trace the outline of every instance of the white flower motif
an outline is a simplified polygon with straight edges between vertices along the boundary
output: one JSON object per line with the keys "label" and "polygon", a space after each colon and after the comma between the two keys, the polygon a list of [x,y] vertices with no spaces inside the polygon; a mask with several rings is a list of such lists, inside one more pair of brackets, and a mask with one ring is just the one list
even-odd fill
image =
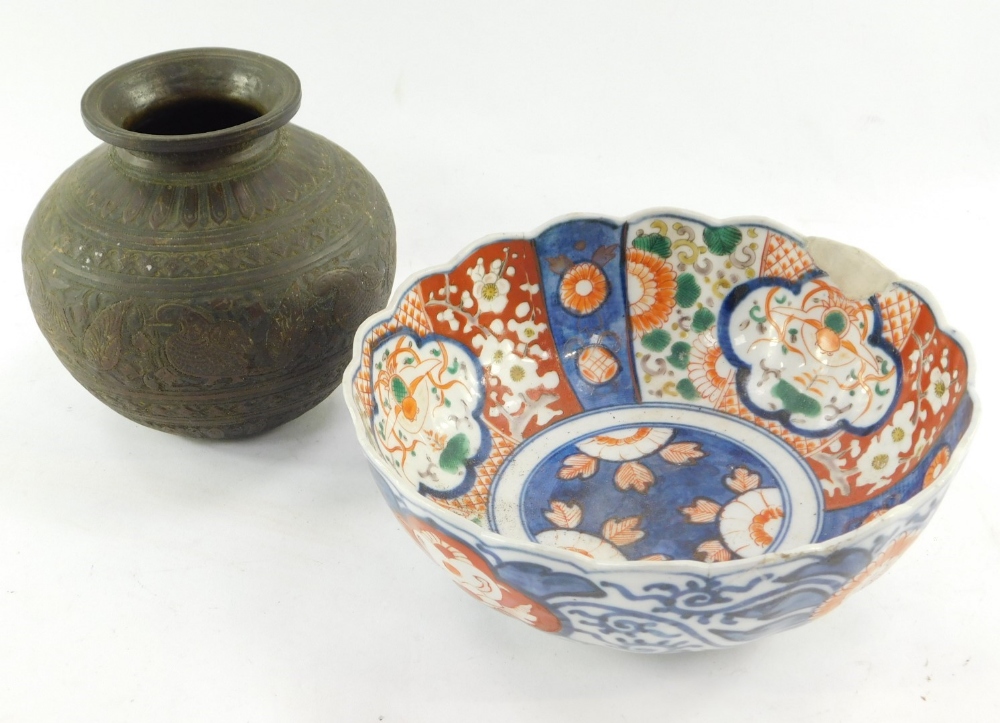
{"label": "white flower motif", "polygon": [[519,323],[512,319],[507,322],[508,330],[516,333],[521,342],[529,343],[537,341],[540,335],[546,330],[547,326],[541,323],[537,323],[530,319]]}
{"label": "white flower motif", "polygon": [[672,429],[664,427],[639,427],[621,429],[604,432],[598,435],[584,439],[576,444],[578,449],[591,457],[613,461],[627,461],[636,460],[655,452],[670,440],[674,433]]}
{"label": "white flower motif", "polygon": [[520,409],[524,403],[523,394],[540,386],[550,389],[558,385],[558,375],[555,371],[551,371],[540,377],[537,372],[538,363],[533,358],[523,358],[512,355],[505,359],[505,363],[496,372],[502,384],[510,389],[513,393],[504,397],[504,405],[507,410],[512,413]]}
{"label": "white flower motif", "polygon": [[899,467],[907,461],[904,457],[911,448],[915,429],[914,414],[914,402],[907,402],[894,415],[890,423],[885,426],[858,461],[857,466],[861,473],[858,479],[858,484],[877,490],[881,489],[889,484]]}
{"label": "white flower motif", "polygon": [[501,340],[494,336],[476,335],[472,340],[473,347],[479,350],[479,359],[487,373],[496,374],[493,370],[495,366],[499,368],[505,357],[513,353],[514,349],[514,342],[510,340]]}
{"label": "white flower motif", "polygon": [[502,399],[504,408],[511,414],[517,413],[525,403],[524,395],[527,391],[541,387],[549,389],[555,388],[559,382],[558,372],[550,371],[540,376],[537,371],[539,362],[529,357],[522,357],[514,353],[515,343],[510,339],[499,340],[495,338],[478,335],[472,341],[474,347],[480,349],[479,359],[487,373],[497,378],[501,384],[511,390]]}
{"label": "white flower motif", "polygon": [[939,412],[942,407],[948,404],[950,397],[951,375],[947,372],[942,372],[940,368],[935,368],[930,372],[929,384],[925,391],[925,397],[935,414]]}
{"label": "white flower motif", "polygon": [[545,348],[538,344],[530,344],[527,350],[530,355],[544,361],[550,358],[550,354]]}
{"label": "white flower motif", "polygon": [[624,561],[628,558],[612,543],[599,537],[569,529],[553,529],[538,533],[535,537],[536,541],[542,544],[565,549],[595,560],[612,561]]}
{"label": "white flower motif", "polygon": [[453,309],[448,308],[443,311],[437,316],[437,320],[443,322],[447,323],[452,331],[456,331],[459,327],[459,322],[455,316]]}
{"label": "white flower motif", "polygon": [[763,554],[772,544],[780,532],[785,514],[782,504],[781,491],[776,488],[756,488],[742,494],[723,508],[719,514],[720,532],[727,547],[742,558]]}
{"label": "white flower motif", "polygon": [[491,262],[489,272],[485,269],[483,259],[479,257],[475,267],[469,269],[468,274],[474,283],[472,292],[478,303],[480,313],[501,313],[508,303],[507,294],[511,287],[510,282],[502,277],[503,269],[503,262],[498,259]]}

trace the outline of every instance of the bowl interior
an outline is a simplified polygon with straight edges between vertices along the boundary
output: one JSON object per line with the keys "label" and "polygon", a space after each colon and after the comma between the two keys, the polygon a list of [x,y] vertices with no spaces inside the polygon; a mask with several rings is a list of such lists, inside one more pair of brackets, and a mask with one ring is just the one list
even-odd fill
{"label": "bowl interior", "polygon": [[[767,223],[751,220],[720,223],[664,210],[627,219],[576,218],[554,223],[530,238],[501,238],[480,243],[456,263],[406,283],[393,306],[359,333],[360,351],[349,378],[368,453],[392,470],[391,483],[509,538],[568,549],[588,557],[610,561],[692,559],[715,562],[791,549],[844,534],[908,499],[938,478],[969,423],[968,358],[953,336],[940,328],[931,301],[852,248],[802,240]],[[807,249],[811,243],[830,272],[824,272]]]}

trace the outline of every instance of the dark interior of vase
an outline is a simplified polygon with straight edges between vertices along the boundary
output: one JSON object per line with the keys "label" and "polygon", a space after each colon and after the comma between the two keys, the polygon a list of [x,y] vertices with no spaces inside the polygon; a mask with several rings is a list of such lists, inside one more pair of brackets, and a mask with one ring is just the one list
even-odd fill
{"label": "dark interior of vase", "polygon": [[195,153],[237,146],[269,134],[286,124],[298,109],[301,93],[298,78],[291,69],[276,60],[248,52],[221,48],[177,51],[143,58],[110,71],[92,84],[83,97],[81,108],[87,127],[101,139],[118,148],[145,153]]}
{"label": "dark interior of vase", "polygon": [[147,108],[124,122],[123,128],[134,132],[155,135],[188,135],[216,131],[236,126],[263,116],[263,111],[251,104],[231,98],[203,96],[205,97],[177,97]]}

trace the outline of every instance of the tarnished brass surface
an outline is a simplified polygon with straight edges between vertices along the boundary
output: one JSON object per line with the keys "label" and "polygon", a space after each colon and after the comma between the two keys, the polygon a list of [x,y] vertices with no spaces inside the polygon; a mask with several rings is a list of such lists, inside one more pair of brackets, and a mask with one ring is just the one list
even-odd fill
{"label": "tarnished brass surface", "polygon": [[[385,305],[395,271],[395,232],[390,208],[377,182],[356,159],[328,140],[281,120],[273,130],[266,124],[283,111],[259,104],[261,118],[226,130],[174,136],[128,132],[82,158],[57,180],[36,209],[24,237],[23,260],[26,286],[38,324],[63,364],[94,395],[127,417],[154,428],[197,437],[243,437],[267,430],[303,413],[335,390],[350,355],[354,331],[363,318]],[[225,72],[240,68],[240,51],[181,51],[212,68],[213,52],[225,56]],[[83,110],[92,131],[105,138],[88,112],[86,96]],[[272,62],[288,73],[287,67],[262,56],[247,54],[259,65]],[[162,55],[139,61],[154,69]],[[244,127],[256,123],[263,126],[256,136]],[[288,102],[298,105],[297,84]],[[215,135],[217,141],[206,146],[203,137]],[[145,141],[153,141],[156,150],[144,150]]]}

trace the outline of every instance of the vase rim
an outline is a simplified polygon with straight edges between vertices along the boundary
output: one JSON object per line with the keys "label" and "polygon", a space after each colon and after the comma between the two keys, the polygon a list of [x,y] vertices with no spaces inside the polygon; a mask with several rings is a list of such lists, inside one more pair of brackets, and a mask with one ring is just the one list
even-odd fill
{"label": "vase rim", "polygon": [[[207,151],[245,144],[273,132],[288,122],[298,110],[301,100],[301,85],[298,77],[290,67],[274,58],[250,51],[225,48],[192,48],[155,54],[132,61],[109,71],[91,84],[81,99],[81,110],[86,127],[100,139],[116,147],[147,153],[182,153]],[[153,133],[130,130],[128,124],[150,110],[193,99],[205,99],[252,108],[258,115],[248,121],[202,132],[168,133]]]}

